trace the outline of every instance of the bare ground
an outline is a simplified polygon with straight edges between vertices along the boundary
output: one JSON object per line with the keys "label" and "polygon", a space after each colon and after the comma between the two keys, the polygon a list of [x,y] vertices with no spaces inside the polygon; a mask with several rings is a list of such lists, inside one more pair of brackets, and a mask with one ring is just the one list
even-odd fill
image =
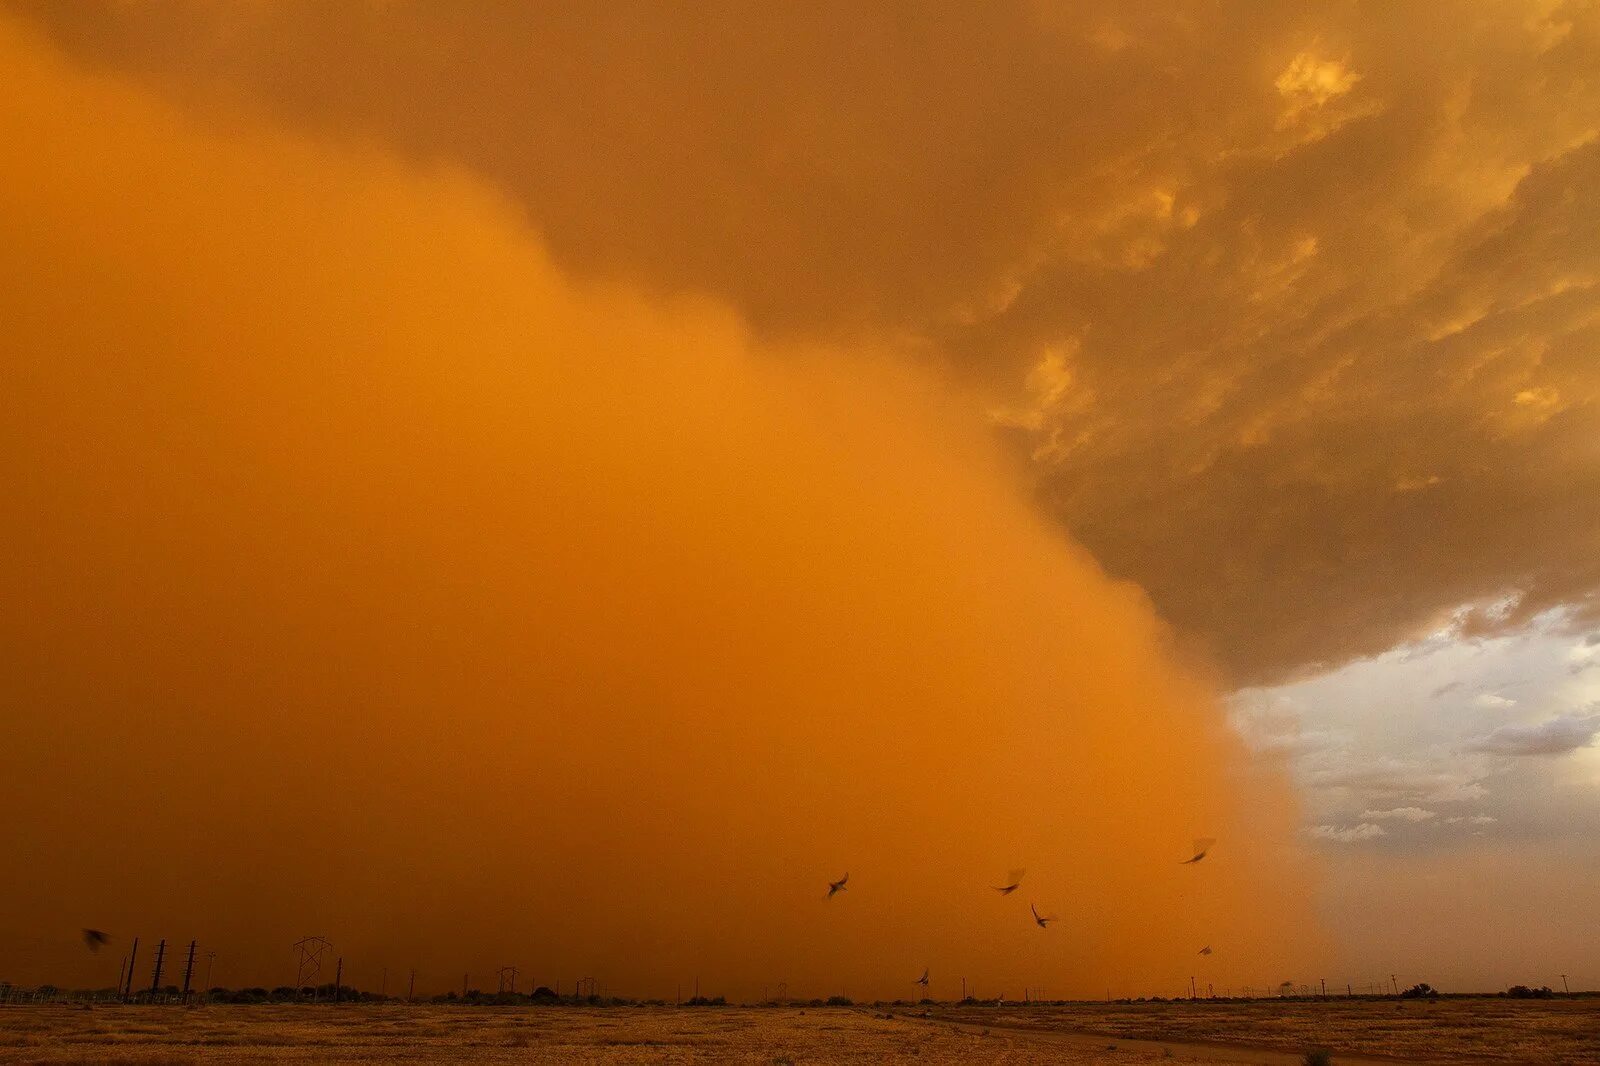
{"label": "bare ground", "polygon": [[0,1006],[0,1062],[45,1063],[637,1062],[866,1063],[886,1061],[1044,1063],[1298,1063],[1309,1047],[1330,1047],[1337,1062],[1538,1063],[1600,1064],[1600,1000],[1515,1001],[1482,998],[1399,1005],[1395,1001],[1186,1003],[1004,1007],[939,1007],[924,1011],[856,1009],[486,1008],[415,1006],[216,1006],[204,1008]]}

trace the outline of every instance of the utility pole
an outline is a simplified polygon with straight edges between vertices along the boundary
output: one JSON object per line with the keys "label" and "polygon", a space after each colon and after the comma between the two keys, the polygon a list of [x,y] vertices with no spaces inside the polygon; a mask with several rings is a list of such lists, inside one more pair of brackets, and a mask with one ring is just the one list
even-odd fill
{"label": "utility pole", "polygon": [[119,964],[119,976],[115,987],[119,997],[121,996],[124,988],[125,973],[128,962],[128,957],[125,953]]}
{"label": "utility pole", "polygon": [[1391,983],[1394,994],[1398,996],[1398,987],[1395,973],[1391,975]]}
{"label": "utility pole", "polygon": [[964,976],[961,978],[962,984],[962,998],[963,1002],[967,997],[966,990],[966,979]]}
{"label": "utility pole", "polygon": [[192,979],[194,968],[197,941],[191,940],[188,951],[185,967],[182,994],[182,1000],[186,1005],[190,1000]]}
{"label": "utility pole", "polygon": [[335,1003],[339,1003],[341,996],[340,992],[342,981],[342,957],[338,957],[336,967],[336,976],[334,986],[334,999]]}
{"label": "utility pole", "polygon": [[153,969],[153,977],[150,992],[154,994],[158,992],[163,969],[165,942],[164,938],[158,942],[157,953]]}
{"label": "utility pole", "polygon": [[217,953],[214,951],[209,951],[205,956],[207,962],[205,974],[205,987],[204,994],[208,996],[211,988],[213,987],[211,982],[212,968]]}
{"label": "utility pole", "polygon": [[468,990],[469,974],[463,973],[462,994],[463,998],[466,997]]}
{"label": "utility pole", "polygon": [[1327,999],[1326,982],[1325,978],[1320,979],[1321,987],[1321,994],[1323,999]]}
{"label": "utility pole", "polygon": [[416,973],[415,968],[410,971],[407,1000],[409,1004],[414,999],[414,988]]}
{"label": "utility pole", "polygon": [[386,999],[387,966],[382,967],[382,973],[380,989],[380,996]]}
{"label": "utility pole", "polygon": [[1561,978],[1563,982],[1564,993],[1570,996],[1570,989],[1568,985],[1568,979],[1566,974],[1561,974]]}
{"label": "utility pole", "polygon": [[1191,975],[1191,1000],[1197,999],[1196,992],[1195,977]]}
{"label": "utility pole", "polygon": [[136,962],[139,943],[139,939],[136,935],[133,940],[128,959],[128,964],[123,996],[124,1000],[130,999],[134,967]]}

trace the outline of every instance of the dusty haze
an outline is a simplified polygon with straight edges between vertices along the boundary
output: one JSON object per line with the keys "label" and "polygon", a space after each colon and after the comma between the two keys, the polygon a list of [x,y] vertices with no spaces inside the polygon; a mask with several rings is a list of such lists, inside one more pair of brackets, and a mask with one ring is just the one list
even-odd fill
{"label": "dusty haze", "polygon": [[[331,936],[360,986],[416,966],[430,992],[512,962],[545,983],[594,973],[620,993],[669,996],[678,980],[737,996],[786,979],[792,994],[908,995],[925,964],[945,997],[966,973],[983,991],[1095,994],[1184,979],[1204,944],[1213,981],[1259,984],[1315,950],[1287,787],[1247,763],[1204,682],[1174,660],[1166,633],[1138,588],[1115,583],[1036,512],[977,422],[971,396],[905,368],[892,350],[771,349],[713,301],[664,301],[564,277],[509,202],[463,173],[260,128],[204,129],[120,78],[84,72],[16,23],[1,22],[0,313],[8,355],[0,364],[0,706],[9,736],[0,753],[0,934],[7,979],[110,983],[126,936],[196,938],[218,952],[218,982],[280,984],[293,978],[288,943],[307,932]],[[83,924],[124,938],[95,960],[73,943]],[[1021,893],[1002,900],[986,887],[1015,865],[1030,868]],[[1207,864],[1179,868],[1194,836],[1223,840]],[[1047,933],[1028,921],[1029,902],[1061,918]],[[824,903],[825,882],[849,871],[849,891]]]}

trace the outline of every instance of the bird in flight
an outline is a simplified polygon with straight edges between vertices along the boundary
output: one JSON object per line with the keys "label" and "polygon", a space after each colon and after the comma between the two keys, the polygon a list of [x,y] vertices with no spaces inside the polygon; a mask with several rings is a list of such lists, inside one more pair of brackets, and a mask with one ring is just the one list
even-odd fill
{"label": "bird in flight", "polygon": [[849,879],[849,875],[847,872],[842,878],[835,882],[829,882],[829,889],[827,898],[831,898],[837,893],[846,889],[846,885]]}
{"label": "bird in flight", "polygon": [[1018,889],[1021,881],[1026,872],[1024,869],[1015,869],[1008,872],[1005,884],[991,887],[1002,895],[1009,895]]}
{"label": "bird in flight", "polygon": [[1198,954],[1202,956],[1208,956],[1213,953],[1213,949],[1208,945],[1199,950]]}
{"label": "bird in flight", "polygon": [[1037,910],[1036,905],[1030,904],[1030,908],[1032,912],[1033,919],[1040,928],[1047,928],[1048,923],[1056,920],[1056,916],[1041,916]]}
{"label": "bird in flight", "polygon": [[1205,858],[1210,848],[1216,843],[1215,839],[1205,838],[1197,838],[1194,842],[1194,854],[1192,858],[1183,861],[1179,864],[1185,865],[1197,863]]}
{"label": "bird in flight", "polygon": [[913,983],[921,985],[925,992],[929,984],[929,969],[925,967],[924,973]]}
{"label": "bird in flight", "polygon": [[92,952],[98,952],[100,948],[109,942],[110,936],[106,933],[97,929],[84,928],[81,933],[85,946]]}

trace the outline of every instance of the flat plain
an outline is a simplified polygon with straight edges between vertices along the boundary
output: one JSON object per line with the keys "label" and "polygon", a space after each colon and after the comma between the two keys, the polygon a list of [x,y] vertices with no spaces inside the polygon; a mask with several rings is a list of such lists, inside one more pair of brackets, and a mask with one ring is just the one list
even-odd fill
{"label": "flat plain", "polygon": [[0,1061],[32,1063],[664,1062],[863,1063],[886,1061],[1044,1063],[1300,1063],[1310,1048],[1329,1048],[1337,1063],[1600,1063],[1600,999],[1529,1001],[1478,997],[1402,1003],[1394,1000],[1241,1001],[894,1008],[459,1007],[406,1005],[156,1007],[37,1005],[0,1007]]}

